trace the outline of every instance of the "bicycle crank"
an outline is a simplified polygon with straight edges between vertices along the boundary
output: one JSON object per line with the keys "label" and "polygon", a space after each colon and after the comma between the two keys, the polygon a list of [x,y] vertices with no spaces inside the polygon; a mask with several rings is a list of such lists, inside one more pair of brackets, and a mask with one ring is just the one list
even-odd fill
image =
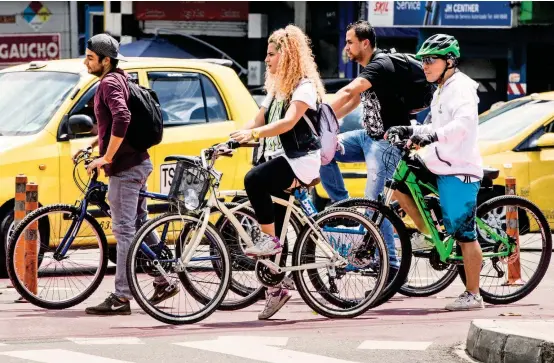
{"label": "bicycle crank", "polygon": [[269,261],[263,261],[267,259],[257,259],[255,267],[255,271],[257,279],[266,287],[274,287],[280,284],[284,279],[286,274],[285,272],[279,273],[267,265]]}

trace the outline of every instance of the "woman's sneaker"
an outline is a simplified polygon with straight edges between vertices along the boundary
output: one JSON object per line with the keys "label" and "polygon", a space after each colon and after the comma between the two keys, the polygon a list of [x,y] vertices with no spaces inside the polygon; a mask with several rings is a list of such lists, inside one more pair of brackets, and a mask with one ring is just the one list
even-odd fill
{"label": "woman's sneaker", "polygon": [[281,288],[273,292],[266,292],[266,303],[265,307],[263,311],[259,313],[258,318],[259,320],[263,320],[268,319],[281,309],[284,305],[292,296],[289,290]]}
{"label": "woman's sneaker", "polygon": [[455,311],[475,310],[484,309],[484,303],[482,297],[479,295],[472,294],[471,292],[466,291],[460,295],[455,301],[451,303],[446,306],[446,310]]}
{"label": "woman's sneaker", "polygon": [[257,226],[252,228],[251,234],[254,246],[245,248],[244,252],[248,256],[270,256],[278,254],[282,251],[282,247],[278,238],[267,234],[263,232],[261,232]]}

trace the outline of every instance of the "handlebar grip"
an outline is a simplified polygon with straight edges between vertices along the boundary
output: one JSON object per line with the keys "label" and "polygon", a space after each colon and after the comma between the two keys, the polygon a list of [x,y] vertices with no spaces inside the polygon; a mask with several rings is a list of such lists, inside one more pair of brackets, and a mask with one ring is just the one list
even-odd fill
{"label": "handlebar grip", "polygon": [[251,142],[242,144],[234,140],[231,140],[227,142],[227,146],[231,149],[236,149],[242,147],[249,147],[253,148],[258,146],[260,145],[259,142]]}
{"label": "handlebar grip", "polygon": [[241,144],[240,147],[244,147],[253,148],[260,146],[260,143],[258,142],[248,142],[250,143]]}

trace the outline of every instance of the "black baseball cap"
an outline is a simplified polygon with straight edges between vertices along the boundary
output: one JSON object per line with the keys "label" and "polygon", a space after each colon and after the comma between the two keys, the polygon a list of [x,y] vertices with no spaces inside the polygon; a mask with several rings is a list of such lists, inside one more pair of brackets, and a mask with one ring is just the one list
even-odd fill
{"label": "black baseball cap", "polygon": [[97,55],[111,58],[121,60],[125,58],[119,53],[119,43],[114,38],[107,34],[97,34],[89,39],[87,43],[87,48],[96,53]]}

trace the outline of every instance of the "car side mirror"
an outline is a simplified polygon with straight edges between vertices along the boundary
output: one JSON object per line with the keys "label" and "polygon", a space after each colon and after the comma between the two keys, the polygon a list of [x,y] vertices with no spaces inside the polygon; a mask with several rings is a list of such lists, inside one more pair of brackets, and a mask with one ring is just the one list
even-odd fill
{"label": "car side mirror", "polygon": [[80,114],[74,115],[69,118],[68,124],[70,133],[76,135],[80,135],[87,134],[91,133],[94,128],[94,123],[90,116]]}
{"label": "car side mirror", "polygon": [[554,133],[546,133],[540,137],[537,141],[536,146],[540,148],[549,148],[554,147]]}

